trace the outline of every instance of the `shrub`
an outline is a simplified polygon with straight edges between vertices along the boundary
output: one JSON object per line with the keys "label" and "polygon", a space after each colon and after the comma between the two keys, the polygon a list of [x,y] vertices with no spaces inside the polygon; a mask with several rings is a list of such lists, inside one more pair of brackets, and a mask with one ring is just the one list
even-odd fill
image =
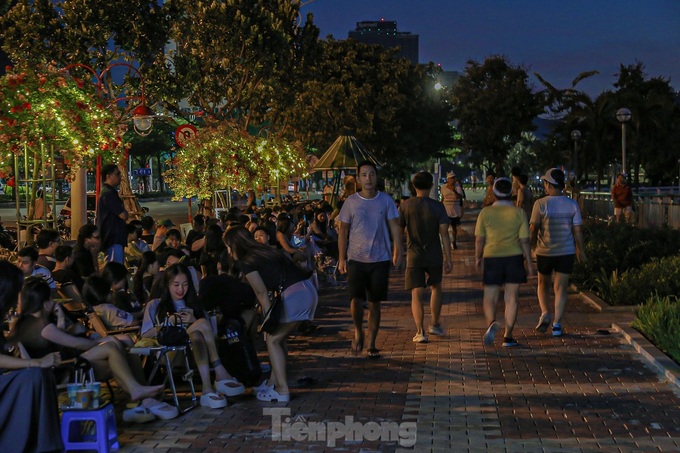
{"label": "shrub", "polygon": [[639,331],[660,349],[678,363],[680,363],[680,324],[680,305],[676,296],[667,296],[661,297],[657,295],[647,299],[646,303],[639,308],[637,314],[637,318],[633,321],[632,326]]}
{"label": "shrub", "polygon": [[617,276],[616,271],[608,283],[602,284],[601,289],[602,297],[612,305],[632,305],[641,304],[648,300],[651,295],[655,294],[659,297],[663,297],[680,294],[680,256],[673,256],[653,260],[637,269],[631,269]]}

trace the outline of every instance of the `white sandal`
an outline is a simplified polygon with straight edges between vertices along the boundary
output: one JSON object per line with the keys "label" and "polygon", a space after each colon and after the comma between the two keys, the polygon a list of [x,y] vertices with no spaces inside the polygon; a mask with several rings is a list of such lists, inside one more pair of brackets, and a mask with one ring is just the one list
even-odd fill
{"label": "white sandal", "polygon": [[257,398],[259,401],[272,402],[286,403],[290,401],[290,394],[284,395],[280,394],[276,391],[274,386],[270,386],[265,390],[257,393]]}
{"label": "white sandal", "polygon": [[216,392],[221,393],[227,396],[235,396],[242,395],[245,391],[245,386],[232,377],[232,378],[223,379],[215,382],[214,387]]}
{"label": "white sandal", "polygon": [[228,403],[225,397],[213,392],[208,393],[204,394],[200,397],[200,406],[207,407],[213,409],[218,409],[222,408],[227,407]]}
{"label": "white sandal", "polygon": [[123,413],[123,420],[127,422],[136,423],[146,423],[152,421],[156,419],[156,417],[147,407],[138,406],[133,408],[124,410]]}

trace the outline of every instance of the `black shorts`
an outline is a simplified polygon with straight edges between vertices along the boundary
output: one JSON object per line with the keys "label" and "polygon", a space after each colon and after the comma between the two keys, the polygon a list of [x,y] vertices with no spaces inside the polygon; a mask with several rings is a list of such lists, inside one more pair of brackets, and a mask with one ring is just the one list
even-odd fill
{"label": "black shorts", "polygon": [[352,299],[366,300],[370,302],[378,302],[387,300],[388,285],[390,261],[386,261],[371,263],[366,263],[348,260],[347,278],[349,294]]}
{"label": "black shorts", "polygon": [[527,282],[527,276],[524,264],[524,255],[515,255],[517,256],[484,258],[483,275],[483,281],[484,285],[491,285],[500,286],[506,283],[518,284]]}
{"label": "black shorts", "polygon": [[405,289],[410,290],[416,288],[420,288],[428,286],[432,286],[441,283],[443,275],[442,265],[431,267],[407,267],[405,274]]}
{"label": "black shorts", "polygon": [[550,275],[554,272],[565,274],[572,274],[573,266],[575,259],[575,255],[573,255],[545,256],[537,255],[537,269],[540,274]]}
{"label": "black shorts", "polygon": [[456,227],[456,226],[460,225],[461,221],[461,218],[459,217],[449,217],[450,222],[450,226]]}

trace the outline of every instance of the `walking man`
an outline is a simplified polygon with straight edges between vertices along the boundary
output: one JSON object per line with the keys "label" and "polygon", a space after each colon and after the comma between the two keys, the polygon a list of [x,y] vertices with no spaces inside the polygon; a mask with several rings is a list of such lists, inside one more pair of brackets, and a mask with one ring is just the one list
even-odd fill
{"label": "walking man", "polygon": [[[338,240],[339,254],[338,270],[347,277],[351,302],[351,313],[355,328],[352,350],[355,354],[361,353],[364,344],[363,321],[363,304],[367,299],[369,304],[368,329],[368,358],[379,358],[380,354],[375,345],[380,323],[380,302],[387,299],[388,279],[391,253],[394,266],[400,268],[403,261],[402,237],[398,222],[399,214],[391,197],[377,190],[377,166],[371,161],[362,161],[357,168],[361,191],[353,194],[346,199],[337,218],[339,222],[339,236]],[[390,246],[390,233],[394,244]]]}
{"label": "walking man", "polygon": [[424,330],[424,310],[421,298],[424,287],[429,286],[431,291],[430,298],[431,321],[428,333],[435,335],[444,335],[439,321],[442,304],[441,284],[442,280],[442,268],[448,274],[452,269],[450,240],[448,234],[449,217],[443,204],[430,198],[429,194],[434,182],[432,175],[428,172],[422,171],[415,174],[412,180],[417,196],[402,202],[399,209],[399,227],[406,228],[407,238],[407,251],[405,283],[405,290],[411,290],[412,301],[411,308],[417,331],[412,341],[418,343],[428,343],[428,338]]}
{"label": "walking man", "polygon": [[[550,324],[551,318],[549,305],[551,282],[555,292],[554,311],[554,320],[552,326],[552,336],[562,336],[561,319],[565,309],[567,298],[567,288],[575,257],[582,263],[586,260],[581,229],[582,219],[578,203],[564,195],[565,175],[560,169],[552,168],[541,178],[548,196],[539,199],[535,201],[530,222],[531,242],[537,257],[538,279],[538,297],[541,310],[541,316],[535,330],[545,332]],[[554,271],[554,282],[550,281]]]}
{"label": "walking man", "polygon": [[120,198],[116,189],[120,184],[122,178],[120,170],[115,164],[107,164],[102,169],[102,187],[97,207],[96,223],[100,233],[101,239],[101,249],[107,254],[107,261],[112,262],[112,261],[124,264],[124,249],[127,244],[126,220],[129,218],[129,214],[126,210],[122,201]]}

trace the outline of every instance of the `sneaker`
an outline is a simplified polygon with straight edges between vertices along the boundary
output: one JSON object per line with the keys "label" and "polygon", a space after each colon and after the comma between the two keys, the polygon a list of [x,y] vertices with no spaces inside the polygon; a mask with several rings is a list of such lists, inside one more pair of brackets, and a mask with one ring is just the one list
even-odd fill
{"label": "sneaker", "polygon": [[500,327],[499,323],[494,321],[489,326],[483,337],[483,342],[484,346],[493,346],[495,338],[495,334],[499,327]]}
{"label": "sneaker", "polygon": [[413,342],[416,343],[426,343],[428,342],[428,338],[427,335],[421,333],[417,333],[413,338]]}
{"label": "sneaker", "polygon": [[553,324],[552,329],[552,333],[553,337],[559,337],[563,335],[563,331],[561,325],[559,324]]}
{"label": "sneaker", "polygon": [[542,314],[536,327],[535,326],[535,330],[542,333],[546,332],[548,327],[549,327],[551,320],[551,315],[548,313],[544,313],[546,314]]}
{"label": "sneaker", "polygon": [[518,346],[518,342],[513,338],[509,337],[504,337],[504,341],[502,345],[504,347],[513,347]]}
{"label": "sneaker", "polygon": [[435,325],[431,325],[428,330],[428,333],[433,335],[442,336],[446,334],[439,324]]}

